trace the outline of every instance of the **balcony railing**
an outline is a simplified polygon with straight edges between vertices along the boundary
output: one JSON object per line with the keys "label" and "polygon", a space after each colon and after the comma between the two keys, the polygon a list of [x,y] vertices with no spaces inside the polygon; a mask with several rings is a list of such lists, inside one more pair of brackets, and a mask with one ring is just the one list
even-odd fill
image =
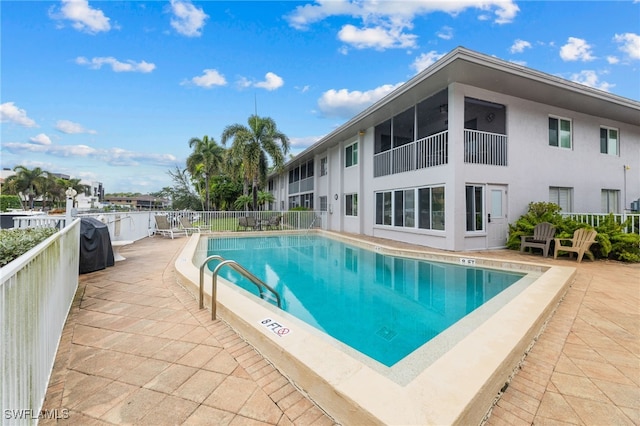
{"label": "balcony railing", "polygon": [[507,141],[508,139],[506,135],[466,129],[464,131],[464,163],[491,165],[507,166]]}
{"label": "balcony railing", "polygon": [[418,169],[442,165],[448,163],[448,131],[444,131],[387,151],[379,153],[374,156],[374,177],[386,176],[387,175],[412,171]]}

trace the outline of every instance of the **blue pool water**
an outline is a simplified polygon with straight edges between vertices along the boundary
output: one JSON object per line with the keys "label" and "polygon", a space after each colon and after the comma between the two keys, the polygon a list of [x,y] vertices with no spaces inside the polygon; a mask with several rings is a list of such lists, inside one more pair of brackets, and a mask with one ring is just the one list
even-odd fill
{"label": "blue pool water", "polygon": [[[209,238],[207,255],[216,254],[236,261],[280,293],[284,310],[349,346],[387,366],[391,366],[424,344],[524,276],[524,274],[390,256],[320,236],[289,235],[277,236],[226,238]],[[255,295],[259,295],[256,286],[228,267],[219,271],[221,276]],[[212,261],[208,268],[213,269],[218,262]]]}

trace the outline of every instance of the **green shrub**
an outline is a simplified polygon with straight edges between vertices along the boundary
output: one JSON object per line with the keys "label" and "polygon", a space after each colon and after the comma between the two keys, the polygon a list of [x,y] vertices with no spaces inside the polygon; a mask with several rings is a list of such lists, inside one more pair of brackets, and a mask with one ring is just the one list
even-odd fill
{"label": "green shrub", "polygon": [[[625,233],[624,228],[630,226],[629,220],[623,223],[619,223],[613,214],[609,214],[595,229],[598,233],[596,237],[596,243],[592,245],[591,250],[595,258],[613,259],[628,262],[640,262],[640,235],[633,233]],[[560,213],[560,207],[552,203],[529,203],[529,211],[514,223],[509,225],[509,234],[507,245],[509,249],[519,250],[521,241],[520,235],[532,235],[535,225],[542,222],[549,222],[556,226],[555,238],[571,238],[576,230],[580,228],[591,228],[588,224],[576,221],[572,219],[563,217]]]}
{"label": "green shrub", "polygon": [[57,232],[57,228],[32,228],[22,229],[12,228],[10,229],[4,229],[0,230],[0,266],[1,268],[28,251],[49,237]]}
{"label": "green shrub", "polygon": [[17,195],[0,195],[0,211],[5,212],[11,209],[21,209],[22,207],[20,199]]}
{"label": "green shrub", "polygon": [[532,235],[535,225],[542,222],[549,222],[556,226],[556,229],[562,228],[563,217],[560,214],[561,209],[559,205],[553,203],[543,202],[531,202],[528,206],[528,211],[514,223],[509,225],[509,235],[507,245],[509,249],[520,249],[521,235]]}

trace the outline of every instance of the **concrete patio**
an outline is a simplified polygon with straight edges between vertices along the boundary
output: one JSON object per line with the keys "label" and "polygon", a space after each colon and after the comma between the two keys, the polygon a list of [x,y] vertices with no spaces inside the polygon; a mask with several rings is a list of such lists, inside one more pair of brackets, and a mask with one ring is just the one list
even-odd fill
{"label": "concrete patio", "polygon": [[[156,237],[143,239],[121,249],[125,260],[106,270],[80,275],[80,283],[61,341],[43,410],[58,410],[58,423],[79,424],[147,424],[160,425],[193,424],[330,425],[336,423],[221,320],[210,321],[210,312],[198,309],[197,301],[175,282],[174,262],[186,242],[186,238],[170,239]],[[640,424],[640,266],[605,261],[577,263],[565,258],[545,262],[578,267],[576,279],[543,332],[486,421],[487,425],[564,424],[569,425]],[[503,250],[480,253],[484,257],[543,262],[542,257]],[[42,420],[41,424],[56,423],[52,420]]]}

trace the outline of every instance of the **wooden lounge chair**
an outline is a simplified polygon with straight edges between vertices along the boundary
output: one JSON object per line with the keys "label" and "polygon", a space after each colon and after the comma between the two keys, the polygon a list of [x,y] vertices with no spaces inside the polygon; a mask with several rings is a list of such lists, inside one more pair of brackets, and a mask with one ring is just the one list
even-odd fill
{"label": "wooden lounge chair", "polygon": [[208,230],[207,226],[203,227],[197,226],[191,223],[191,222],[188,218],[183,216],[179,218],[180,224],[183,230],[184,229],[187,233],[191,233],[195,232],[200,233],[204,228],[204,230]]}
{"label": "wooden lounge chair", "polygon": [[521,244],[520,251],[523,252],[528,246],[530,253],[532,248],[540,248],[544,257],[548,257],[549,248],[551,242],[554,238],[555,232],[555,226],[547,222],[543,222],[534,226],[533,236],[521,236]]}
{"label": "wooden lounge chair", "polygon": [[175,235],[183,235],[187,236],[188,234],[186,230],[171,227],[167,216],[161,215],[155,215],[156,226],[155,233],[164,236],[169,236],[173,239]]}
{"label": "wooden lounge chair", "polygon": [[[554,238],[555,243],[554,254],[554,259],[556,259],[558,252],[562,251],[567,252],[572,256],[572,253],[577,253],[577,262],[580,263],[585,253],[593,261],[593,255],[589,250],[590,246],[594,243],[597,233],[595,230],[589,230],[584,228],[580,228],[575,231],[572,238]],[[561,241],[570,241],[572,245],[567,245],[565,246],[561,245]]]}

